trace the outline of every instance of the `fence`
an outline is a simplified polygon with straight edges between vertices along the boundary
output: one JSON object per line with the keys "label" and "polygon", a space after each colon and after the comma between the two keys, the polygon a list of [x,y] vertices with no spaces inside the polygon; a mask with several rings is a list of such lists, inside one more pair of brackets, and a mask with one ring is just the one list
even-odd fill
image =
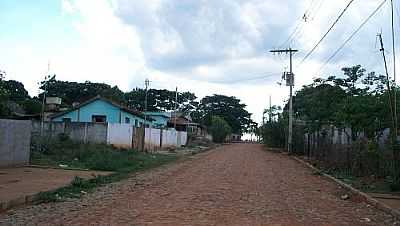
{"label": "fence", "polygon": [[378,136],[373,139],[367,139],[362,132],[352,139],[350,128],[340,129],[333,126],[325,126],[314,132],[307,132],[306,127],[296,126],[294,132],[294,151],[298,154],[302,154],[306,156],[310,159],[321,163],[324,168],[331,170],[341,171],[343,173],[360,176],[373,175],[383,177],[391,175],[394,169],[394,164],[392,152],[392,147],[389,140],[389,135],[390,131],[386,129]]}
{"label": "fence", "polygon": [[[71,140],[83,143],[99,143],[112,145],[125,148],[133,148],[140,151],[145,150],[153,151],[153,150],[171,147],[180,147],[187,144],[187,133],[185,132],[175,131],[174,129],[168,130],[164,129],[146,128],[139,128],[129,124],[95,123],[82,123],[44,122],[43,127],[42,136],[48,139],[55,138],[61,134],[67,135]],[[32,133],[35,138],[41,135],[41,122],[33,121],[32,123],[33,129]]]}
{"label": "fence", "polygon": [[61,134],[66,134],[71,140],[83,143],[88,143],[107,144],[107,134],[108,136],[107,124],[97,123],[84,123],[76,122],[72,123],[56,122],[43,122],[43,132],[41,129],[42,125],[40,121],[32,121],[32,134],[35,138],[41,136],[47,139],[55,138]]}
{"label": "fence", "polygon": [[0,119],[0,167],[29,164],[30,154],[31,128],[31,121],[20,121],[12,120]]}

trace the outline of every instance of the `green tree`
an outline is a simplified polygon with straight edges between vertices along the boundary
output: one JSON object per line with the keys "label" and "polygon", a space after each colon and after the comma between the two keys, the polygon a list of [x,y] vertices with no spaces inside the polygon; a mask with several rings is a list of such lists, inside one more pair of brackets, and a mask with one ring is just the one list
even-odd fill
{"label": "green tree", "polygon": [[3,117],[9,114],[9,113],[6,106],[6,102],[8,98],[7,92],[5,88],[5,83],[4,79],[5,77],[5,73],[2,71],[0,71],[0,117]]}
{"label": "green tree", "polygon": [[[46,86],[46,91],[46,95],[52,97],[58,97],[62,98],[64,106],[71,106],[75,102],[83,102],[98,95],[105,97],[119,103],[125,103],[124,94],[117,86],[111,87],[110,85],[102,83],[94,83],[87,81],[83,83],[64,81],[57,80],[55,75],[47,82],[47,86],[45,81],[40,82],[40,89],[44,91]],[[43,92],[39,96],[40,100],[42,98]]]}
{"label": "green tree", "polygon": [[[183,112],[187,114],[193,111],[198,106],[198,102],[194,101],[198,98],[193,93],[187,92],[178,92],[178,97],[176,102],[176,92],[164,89],[149,89],[147,96],[147,111],[174,111],[176,107],[178,111]],[[146,110],[145,109],[145,90],[137,88],[125,94],[125,98],[129,107],[142,111]]]}
{"label": "green tree", "polygon": [[30,97],[27,91],[22,83],[14,80],[10,80],[6,81],[2,81],[2,86],[3,92],[5,91],[9,101],[23,101],[29,99]]}
{"label": "green tree", "polygon": [[212,116],[211,123],[211,125],[209,129],[213,138],[213,141],[217,143],[221,143],[225,141],[226,137],[231,133],[231,128],[227,122],[221,117],[217,116]]}
{"label": "green tree", "polygon": [[24,101],[19,104],[22,105],[22,106],[26,114],[28,114],[32,115],[41,113],[42,105],[42,103],[37,98],[33,98]]}
{"label": "green tree", "polygon": [[207,96],[202,99],[196,112],[192,114],[193,118],[199,123],[203,123],[209,127],[212,123],[212,116],[218,116],[224,119],[231,127],[233,133],[241,134],[247,132],[252,124],[251,115],[246,109],[246,105],[241,103],[241,101],[235,97],[231,96],[219,95],[215,95],[211,96]]}

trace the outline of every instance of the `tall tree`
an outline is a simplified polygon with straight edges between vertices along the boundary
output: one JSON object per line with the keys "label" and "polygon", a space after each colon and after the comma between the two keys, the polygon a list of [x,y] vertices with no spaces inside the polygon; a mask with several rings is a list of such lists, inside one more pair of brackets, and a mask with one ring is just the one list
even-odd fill
{"label": "tall tree", "polygon": [[8,100],[13,101],[23,101],[29,99],[30,97],[27,91],[22,83],[14,80],[9,80],[7,81],[2,81],[2,86],[3,92],[7,93]]}
{"label": "tall tree", "polygon": [[[183,112],[187,114],[193,111],[197,106],[196,98],[195,94],[188,92],[178,92],[177,101],[176,100],[176,92],[164,89],[148,89],[147,106],[147,111],[174,111],[176,106],[178,111]],[[142,111],[146,110],[145,109],[145,90],[137,88],[125,94],[125,98],[129,107]]]}
{"label": "tall tree", "polygon": [[251,115],[246,109],[246,105],[241,103],[241,101],[235,97],[231,96],[219,95],[215,95],[211,96],[207,96],[202,99],[198,108],[192,115],[195,120],[206,125],[211,125],[211,120],[213,116],[218,116],[222,118],[231,126],[232,132],[241,134],[247,132],[250,128],[252,124]]}
{"label": "tall tree", "polygon": [[[124,94],[117,86],[111,87],[110,85],[102,83],[94,83],[87,81],[83,83],[63,81],[57,80],[55,76],[48,81],[46,87],[46,81],[42,81],[41,83],[40,89],[44,91],[46,89],[47,96],[60,97],[63,101],[63,105],[70,106],[75,102],[82,102],[95,96],[100,95],[104,97],[115,101],[120,103],[124,103]],[[41,98],[43,94],[42,92],[39,96]]]}

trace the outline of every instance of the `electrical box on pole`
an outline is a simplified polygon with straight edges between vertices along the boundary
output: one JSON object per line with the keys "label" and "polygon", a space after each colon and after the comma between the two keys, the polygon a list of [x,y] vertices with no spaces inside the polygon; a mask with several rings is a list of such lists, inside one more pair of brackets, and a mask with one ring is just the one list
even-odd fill
{"label": "electrical box on pole", "polygon": [[286,86],[294,86],[294,74],[290,72],[284,72],[283,75],[282,79],[286,81]]}

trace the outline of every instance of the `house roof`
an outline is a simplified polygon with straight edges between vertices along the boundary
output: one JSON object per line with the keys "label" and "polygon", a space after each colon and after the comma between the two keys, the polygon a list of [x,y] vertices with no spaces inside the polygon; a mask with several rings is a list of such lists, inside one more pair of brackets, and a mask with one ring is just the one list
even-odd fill
{"label": "house roof", "polygon": [[145,112],[143,113],[149,116],[158,116],[166,118],[171,118],[171,113],[167,112]]}
{"label": "house roof", "polygon": [[[93,102],[99,100],[106,102],[126,112],[139,117],[143,119],[145,118],[143,113],[139,111],[131,109],[130,109],[115,102],[106,98],[102,97],[99,95],[97,96],[92,98],[70,109],[69,110],[57,113],[50,116],[49,117],[51,118],[55,118],[66,114],[76,110]],[[149,121],[153,121],[153,119],[146,119]]]}

